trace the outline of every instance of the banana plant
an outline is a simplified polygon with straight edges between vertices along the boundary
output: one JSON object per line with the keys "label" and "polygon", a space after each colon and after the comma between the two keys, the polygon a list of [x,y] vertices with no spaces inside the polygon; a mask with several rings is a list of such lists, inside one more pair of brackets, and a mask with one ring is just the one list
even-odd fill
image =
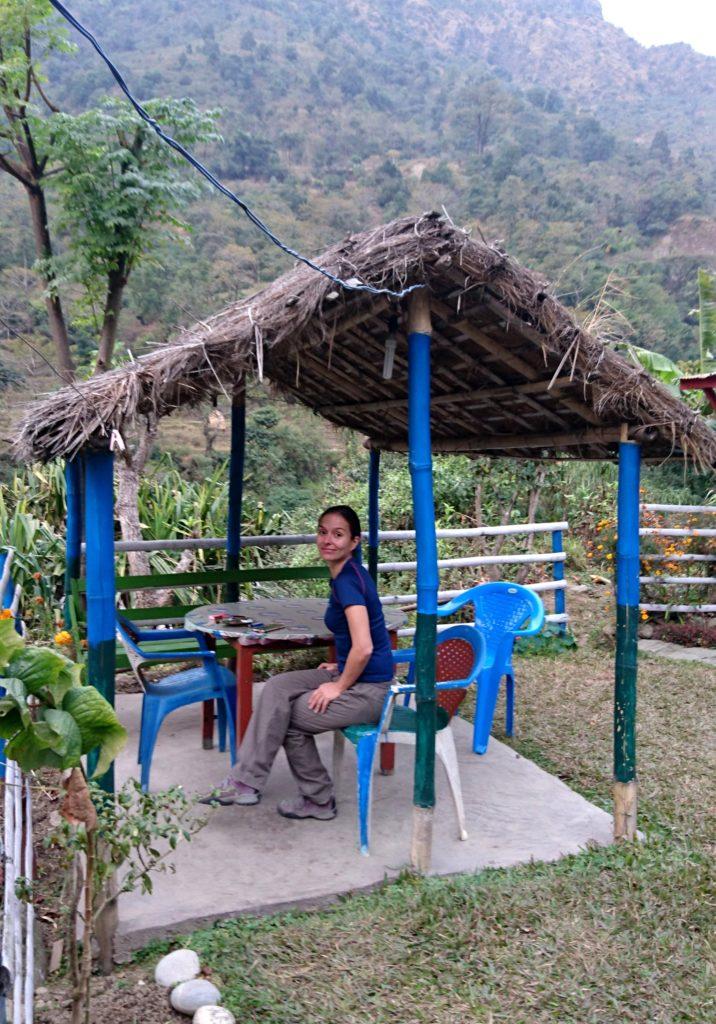
{"label": "banana plant", "polygon": [[704,269],[699,269],[697,274],[699,298],[699,329],[700,365],[701,373],[711,373],[716,371],[716,275]]}

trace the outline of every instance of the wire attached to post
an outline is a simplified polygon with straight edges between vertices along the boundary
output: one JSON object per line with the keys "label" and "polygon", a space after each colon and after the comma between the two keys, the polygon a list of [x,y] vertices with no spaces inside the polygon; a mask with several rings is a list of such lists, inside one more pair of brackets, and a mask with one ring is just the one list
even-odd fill
{"label": "wire attached to post", "polygon": [[164,132],[156,120],[152,118],[131,93],[122,75],[94,36],[71,13],[59,0],[50,0],[52,7],[89,42],[107,65],[115,80],[137,113],[155,132],[159,137],[181,155],[221,193],[239,207],[253,224],[284,252],[347,290],[387,296],[400,300],[417,289],[424,288],[423,284],[415,284],[397,292],[387,288],[378,288],[372,285],[343,280],[282,242],[247,204],[231,190],[221,182],[197,159],[177,141]]}

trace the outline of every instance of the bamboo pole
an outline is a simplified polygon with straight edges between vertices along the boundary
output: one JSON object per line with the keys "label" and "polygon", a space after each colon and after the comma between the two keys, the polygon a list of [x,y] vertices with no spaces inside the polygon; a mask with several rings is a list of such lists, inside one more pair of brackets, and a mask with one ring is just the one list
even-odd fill
{"label": "bamboo pole", "polygon": [[619,445],[618,502],[617,517],[617,618],[614,707],[614,839],[633,839],[636,834],[637,792],[636,754],[637,647],[637,631],[639,615],[639,583],[640,569],[639,546],[639,495],[640,447],[637,443],[624,440]]}
{"label": "bamboo pole", "polygon": [[[243,382],[236,388],[232,397],[231,418],[231,446],[229,470],[229,496],[226,545],[226,570],[235,570],[239,568],[242,541],[241,530],[246,429],[245,424],[245,386]],[[228,582],[225,588],[225,600],[236,601],[240,596],[237,582]]]}
{"label": "bamboo pole", "polygon": [[434,774],[435,758],[436,708],[435,689],[435,650],[438,578],[430,435],[430,358],[431,328],[429,299],[426,289],[420,289],[410,295],[408,312],[409,394],[409,460],[412,485],[417,556],[417,609],[415,643],[416,719],[416,752],[415,757],[413,831],[411,847],[411,864],[416,871],[427,872],[431,863],[433,817],[435,798]]}
{"label": "bamboo pole", "polygon": [[377,581],[378,570],[379,536],[379,497],[380,475],[380,450],[371,449],[369,455],[369,468],[368,535],[368,566],[369,572],[374,581]]}
{"label": "bamboo pole", "polygon": [[[584,430],[559,433],[510,435],[502,434],[469,436],[439,440],[433,444],[432,449],[436,452],[462,452],[496,450],[567,447],[598,443],[612,443],[620,440],[621,432],[619,427],[601,427]],[[371,445],[382,450],[400,452],[406,450],[407,444],[401,439],[381,438],[371,438]]]}
{"label": "bamboo pole", "polygon": [[71,626],[70,606],[73,581],[80,577],[82,540],[82,461],[78,458],[66,461],[65,470],[66,492],[66,557],[64,587],[65,600],[64,605],[64,621],[67,628]]}
{"label": "bamboo pole", "polygon": [[[85,493],[88,673],[89,682],[114,706],[115,698],[115,598],[113,468],[113,454],[109,451],[85,452]],[[114,769],[113,764],[98,782],[108,792],[114,792]],[[97,762],[97,750],[88,755],[88,776],[92,775]]]}

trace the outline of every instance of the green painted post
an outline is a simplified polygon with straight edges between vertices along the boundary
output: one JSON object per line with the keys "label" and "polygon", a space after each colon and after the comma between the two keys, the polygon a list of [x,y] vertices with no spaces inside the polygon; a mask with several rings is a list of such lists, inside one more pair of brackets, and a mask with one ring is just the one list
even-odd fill
{"label": "green painted post", "polygon": [[[115,604],[113,456],[109,451],[86,452],[84,456],[85,477],[86,580],[88,658],[87,662],[89,682],[114,706],[115,698]],[[112,765],[98,782],[108,792],[114,792],[114,769]],[[97,763],[97,751],[92,751],[88,756],[88,774],[92,775]]]}
{"label": "green painted post", "polygon": [[616,583],[617,587],[617,619],[614,705],[614,838],[634,838],[636,831],[637,790],[636,757],[636,721],[639,596],[640,557],[639,550],[639,501],[640,447],[636,442],[623,441],[619,446]]}
{"label": "green painted post", "polygon": [[430,430],[430,351],[431,329],[429,298],[426,290],[422,289],[411,294],[409,302],[408,327],[409,391],[409,454],[416,538],[417,576],[417,609],[415,643],[416,731],[413,832],[411,854],[412,867],[421,872],[428,872],[431,863],[433,816],[435,800],[434,770],[435,766],[436,703],[435,688],[435,654],[438,578]]}

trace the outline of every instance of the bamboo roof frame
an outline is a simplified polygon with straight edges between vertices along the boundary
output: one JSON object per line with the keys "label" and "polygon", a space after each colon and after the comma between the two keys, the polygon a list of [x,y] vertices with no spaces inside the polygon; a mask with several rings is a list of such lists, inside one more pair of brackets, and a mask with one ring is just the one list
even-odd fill
{"label": "bamboo roof frame", "polygon": [[[645,459],[687,458],[702,470],[716,466],[716,431],[654,379],[584,329],[550,291],[548,283],[493,244],[474,240],[437,212],[401,219],[346,238],[319,257],[320,264],[339,276],[395,290],[420,282],[429,289],[433,321],[431,422],[433,450],[531,458],[614,459],[620,436],[640,441]],[[113,432],[126,432],[139,417],[154,419],[233,391],[249,375],[267,378],[284,396],[303,403],[335,424],[363,432],[369,445],[388,450],[407,450],[407,347],[404,310],[385,296],[337,289],[333,282],[304,266],[295,267],[262,290],[183,332],[177,340],[130,363],[39,399],[28,408],[14,445],[20,461],[75,457],[83,448],[109,448]],[[393,379],[382,379],[385,339],[398,323]]]}

